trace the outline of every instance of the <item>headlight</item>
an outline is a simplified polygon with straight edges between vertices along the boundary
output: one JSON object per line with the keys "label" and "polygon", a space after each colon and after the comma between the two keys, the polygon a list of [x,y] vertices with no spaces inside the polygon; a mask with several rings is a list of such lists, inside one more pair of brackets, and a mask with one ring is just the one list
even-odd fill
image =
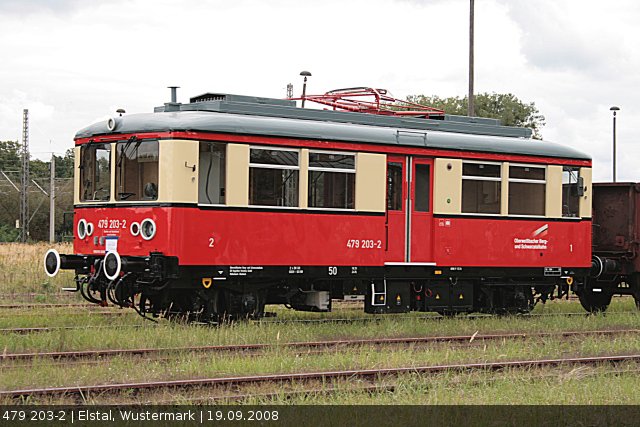
{"label": "headlight", "polygon": [[121,271],[122,263],[121,258],[117,252],[108,252],[105,257],[103,263],[103,270],[107,278],[112,281],[119,277]]}
{"label": "headlight", "polygon": [[156,226],[155,222],[151,219],[147,218],[142,221],[140,225],[140,234],[144,240],[150,240],[155,236],[156,232]]}
{"label": "headlight", "polygon": [[138,236],[140,233],[140,224],[136,222],[132,222],[130,226],[130,233],[134,236]]}
{"label": "headlight", "polygon": [[90,223],[86,223],[86,234],[87,236],[91,236],[92,235],[94,231],[94,227],[93,223],[92,223],[88,222]]}
{"label": "headlight", "polygon": [[80,219],[77,225],[77,234],[80,239],[85,239],[87,235],[87,223],[85,219]]}
{"label": "headlight", "polygon": [[50,277],[54,277],[58,272],[61,265],[61,261],[59,253],[54,249],[49,249],[46,253],[44,259],[44,266],[46,274]]}

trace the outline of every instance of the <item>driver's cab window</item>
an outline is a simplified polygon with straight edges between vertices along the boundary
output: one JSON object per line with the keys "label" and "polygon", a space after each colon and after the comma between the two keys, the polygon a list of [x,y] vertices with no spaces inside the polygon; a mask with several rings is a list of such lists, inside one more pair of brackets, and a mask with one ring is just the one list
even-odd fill
{"label": "driver's cab window", "polygon": [[578,217],[579,215],[580,185],[580,169],[577,167],[563,166],[562,184],[562,217]]}
{"label": "driver's cab window", "polygon": [[94,144],[83,145],[80,150],[80,156],[81,160],[80,167],[80,200],[84,202],[87,201],[109,201],[111,192],[111,175],[110,171],[111,155],[111,148],[110,144]]}
{"label": "driver's cab window", "polygon": [[157,140],[144,140],[130,139],[129,141],[121,142],[116,145],[116,165],[115,169],[116,179],[116,186],[115,197],[116,201],[142,201],[157,200],[158,196],[158,174],[159,152],[159,144]]}

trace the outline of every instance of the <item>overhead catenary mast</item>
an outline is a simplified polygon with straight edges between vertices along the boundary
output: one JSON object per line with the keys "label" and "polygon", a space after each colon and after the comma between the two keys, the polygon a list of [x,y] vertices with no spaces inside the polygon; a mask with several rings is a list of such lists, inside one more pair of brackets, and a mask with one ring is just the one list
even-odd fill
{"label": "overhead catenary mast", "polygon": [[20,215],[20,225],[21,229],[20,238],[21,242],[26,242],[29,234],[29,217],[28,194],[28,189],[30,177],[29,170],[29,118],[28,109],[23,109],[23,133],[22,137],[23,141],[22,148],[22,169],[21,192]]}
{"label": "overhead catenary mast", "polygon": [[50,194],[49,192],[50,200],[50,218],[49,229],[50,227],[49,239],[50,243],[55,243],[55,155],[56,154],[52,153],[50,167]]}
{"label": "overhead catenary mast", "polygon": [[469,82],[468,105],[468,116],[472,117],[475,116],[474,93],[474,0],[470,0],[470,10],[469,33]]}

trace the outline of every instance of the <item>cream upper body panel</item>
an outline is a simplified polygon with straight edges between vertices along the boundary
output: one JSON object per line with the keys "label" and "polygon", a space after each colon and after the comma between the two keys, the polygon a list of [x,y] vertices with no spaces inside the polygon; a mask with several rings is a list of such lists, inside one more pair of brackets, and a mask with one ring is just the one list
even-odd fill
{"label": "cream upper body panel", "polygon": [[462,160],[458,159],[437,158],[434,162],[434,191],[433,210],[435,214],[461,214],[462,173]]}
{"label": "cream upper body panel", "polygon": [[355,207],[356,211],[385,212],[386,190],[386,155],[380,154],[362,153],[358,153],[356,160],[356,168]]}
{"label": "cream upper body panel", "polygon": [[580,169],[580,175],[583,179],[583,189],[584,193],[582,197],[580,197],[579,208],[579,217],[586,218],[591,218],[592,214],[592,169],[584,167]]}
{"label": "cream upper body panel", "polygon": [[172,140],[170,141],[160,141],[159,149],[160,161],[158,191],[158,203],[197,203],[198,197],[198,170],[199,142],[191,140]]}

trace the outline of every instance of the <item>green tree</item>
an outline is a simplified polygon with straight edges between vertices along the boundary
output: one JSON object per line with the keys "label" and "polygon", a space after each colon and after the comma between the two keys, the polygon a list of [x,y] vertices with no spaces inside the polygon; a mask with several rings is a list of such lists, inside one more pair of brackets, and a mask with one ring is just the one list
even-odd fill
{"label": "green tree", "polygon": [[[30,175],[29,192],[30,232],[30,240],[47,240],[49,228],[49,198],[33,182],[37,182],[45,191],[49,192],[50,180],[50,162],[30,158]],[[56,164],[56,228],[59,232],[62,227],[63,213],[73,210],[73,181],[74,153],[73,149],[68,149],[63,156],[55,156]],[[0,175],[0,241],[13,241],[17,238],[19,230],[15,229],[15,222],[20,214],[20,194],[4,176]],[[17,141],[0,141],[0,170],[5,171],[13,183],[20,187],[20,173],[22,168],[21,147]]]}
{"label": "green tree", "polygon": [[64,156],[55,156],[55,160],[56,178],[72,178],[74,173],[74,148],[70,148],[66,151]]}
{"label": "green tree", "polygon": [[[478,117],[482,117],[499,119],[503,125],[508,126],[526,127],[532,129],[534,139],[542,139],[541,130],[545,123],[545,118],[536,107],[534,102],[526,103],[520,100],[513,94],[482,93],[475,96],[475,112]],[[448,114],[457,115],[466,115],[468,110],[468,97],[456,97],[442,98],[437,96],[413,95],[407,97],[408,101],[437,108],[443,110]]]}
{"label": "green tree", "polygon": [[20,144],[16,141],[0,141],[0,170],[6,171],[13,170],[13,171],[21,169]]}

